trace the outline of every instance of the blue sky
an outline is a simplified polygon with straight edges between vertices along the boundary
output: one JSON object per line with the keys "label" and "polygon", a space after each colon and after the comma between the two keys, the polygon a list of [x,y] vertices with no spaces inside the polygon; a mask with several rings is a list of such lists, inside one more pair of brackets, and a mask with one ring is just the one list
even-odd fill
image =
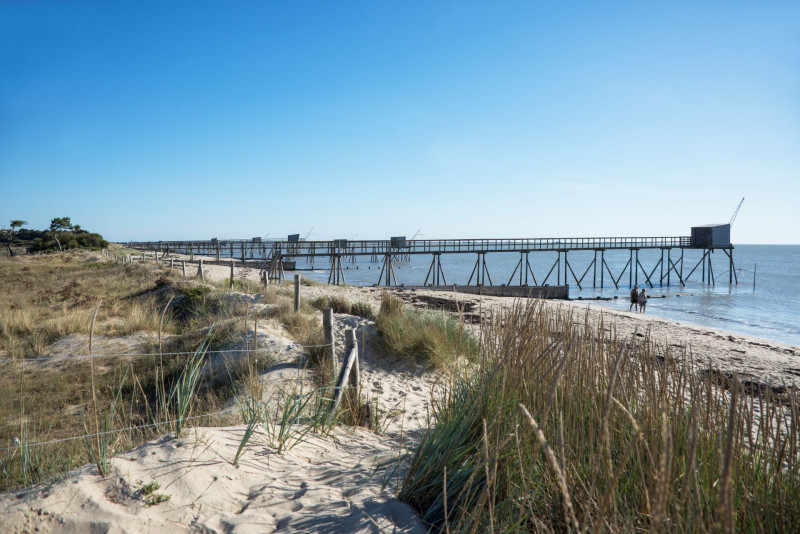
{"label": "blue sky", "polygon": [[0,1],[0,223],[23,218],[34,228],[44,228],[54,216],[63,216],[112,240],[242,238],[312,232],[308,239],[366,239],[419,233],[423,238],[689,235],[691,225],[728,221],[742,196],[747,197],[732,230],[733,243],[800,243],[800,2],[288,2]]}

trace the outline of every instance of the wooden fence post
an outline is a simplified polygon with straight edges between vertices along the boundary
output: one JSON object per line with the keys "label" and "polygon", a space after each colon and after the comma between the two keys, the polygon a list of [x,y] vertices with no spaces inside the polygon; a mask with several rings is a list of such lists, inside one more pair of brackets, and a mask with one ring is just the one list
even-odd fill
{"label": "wooden fence post", "polygon": [[323,325],[325,344],[330,346],[330,358],[331,368],[335,374],[337,370],[337,364],[335,352],[335,338],[333,334],[333,328],[334,324],[333,317],[333,308],[328,307],[323,312]]}
{"label": "wooden fence post", "polygon": [[354,388],[357,402],[360,397],[360,367],[358,355],[358,347],[354,329],[349,329],[345,331],[346,344],[348,347],[352,347],[354,354],[354,361],[353,368],[350,374],[350,385]]}
{"label": "wooden fence post", "polygon": [[194,248],[193,244],[190,244],[190,261],[193,261],[194,259],[194,251],[193,253]]}
{"label": "wooden fence post", "polygon": [[232,289],[234,285],[234,266],[235,260],[231,259],[230,264],[230,281],[229,288]]}
{"label": "wooden fence post", "polygon": [[299,311],[300,303],[300,297],[301,275],[296,273],[294,276],[294,311],[297,312]]}
{"label": "wooden fence post", "polygon": [[181,260],[182,268],[182,274],[185,278],[186,275],[186,271],[185,260]]}
{"label": "wooden fence post", "polygon": [[332,403],[329,413],[330,416],[335,415],[346,387],[348,383],[355,385],[357,391],[360,380],[358,376],[350,377],[351,370],[356,366],[354,373],[358,372],[357,362],[358,356],[358,348],[354,330],[348,328],[345,332],[346,346],[346,354],[343,366],[338,378]]}
{"label": "wooden fence post", "polygon": [[203,258],[200,258],[198,266],[198,274],[203,282],[205,281],[203,263]]}
{"label": "wooden fence post", "polygon": [[158,264],[159,262],[158,250],[154,252],[155,256],[155,263]]}

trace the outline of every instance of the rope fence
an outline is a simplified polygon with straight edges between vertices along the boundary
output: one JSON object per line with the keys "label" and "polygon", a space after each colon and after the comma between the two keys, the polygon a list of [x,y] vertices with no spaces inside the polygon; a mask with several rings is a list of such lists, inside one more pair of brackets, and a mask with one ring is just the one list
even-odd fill
{"label": "rope fence", "polygon": [[[0,364],[5,363],[49,362],[59,362],[73,360],[83,360],[118,357],[123,358],[168,356],[194,355],[195,351],[188,352],[152,353],[132,353],[110,354],[76,355],[42,357],[9,359],[0,359]],[[229,349],[225,350],[206,351],[206,354],[254,353],[263,353],[266,349]],[[327,347],[331,344],[312,345],[303,345],[292,343],[286,348],[291,349],[301,348],[302,349]]]}
{"label": "rope fence", "polygon": [[[57,439],[40,442],[28,443],[24,445],[27,447],[42,446],[52,444],[80,440],[81,439],[97,437],[121,432],[169,425],[179,422],[184,422],[197,419],[217,416],[234,412],[235,408],[230,408],[216,412],[187,417],[180,420],[174,420],[122,428],[96,433]],[[0,448],[0,452],[8,452],[22,447],[22,443]]]}

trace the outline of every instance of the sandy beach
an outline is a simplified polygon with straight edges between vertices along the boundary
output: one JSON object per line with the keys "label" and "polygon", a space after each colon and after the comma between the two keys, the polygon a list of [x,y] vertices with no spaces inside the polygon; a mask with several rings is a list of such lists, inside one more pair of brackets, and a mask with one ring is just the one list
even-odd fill
{"label": "sandy beach", "polygon": [[[214,532],[237,533],[264,532],[426,532],[415,511],[394,498],[398,477],[392,468],[426,425],[430,399],[440,377],[435,373],[376,351],[370,341],[376,334],[371,320],[335,313],[337,343],[342,347],[345,328],[356,328],[361,344],[362,388],[378,402],[382,431],[337,427],[328,436],[308,434],[287,452],[277,454],[269,435],[256,432],[237,467],[232,462],[246,427],[195,428],[179,439],[169,435],[117,455],[111,461],[111,475],[101,478],[94,466],[85,466],[61,480],[21,491],[0,495],[0,514],[5,532]],[[587,301],[547,302],[550,308],[572,311],[576,322],[590,321],[616,331],[618,337],[647,336],[664,351],[688,348],[698,368],[711,366],[780,392],[784,388],[800,385],[800,348],[636,313],[616,312]],[[281,326],[264,320],[259,325],[259,346],[268,347],[277,362],[262,375],[265,395],[290,394],[310,379],[302,365],[304,349],[288,338]],[[515,299],[429,290],[391,288],[396,295],[415,307],[452,311],[460,308],[474,329],[499,310],[515,305]],[[342,286],[302,285],[301,295],[308,300],[332,294],[378,306],[384,288]],[[205,264],[205,276],[216,281],[228,278],[230,266]],[[234,277],[259,282],[259,270],[235,267]],[[157,505],[147,501],[153,493],[166,496]],[[187,275],[194,275],[198,265],[187,265]],[[262,305],[257,297],[252,299],[253,310]]]}

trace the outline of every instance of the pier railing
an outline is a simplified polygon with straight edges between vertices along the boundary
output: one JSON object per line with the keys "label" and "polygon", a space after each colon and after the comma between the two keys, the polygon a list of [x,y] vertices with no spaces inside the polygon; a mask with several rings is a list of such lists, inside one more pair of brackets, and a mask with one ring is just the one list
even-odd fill
{"label": "pier railing", "polygon": [[302,256],[329,256],[333,254],[353,255],[410,254],[489,252],[503,252],[632,249],[683,248],[692,246],[690,236],[660,237],[587,237],[565,238],[474,239],[406,240],[399,244],[391,240],[357,240],[303,241],[295,242],[275,240],[254,241],[238,240],[212,241],[180,241],[132,242],[128,245],[141,249],[160,250],[168,249],[177,250],[192,248],[210,250],[218,249],[238,252],[242,248],[262,250],[279,251],[283,257]]}

